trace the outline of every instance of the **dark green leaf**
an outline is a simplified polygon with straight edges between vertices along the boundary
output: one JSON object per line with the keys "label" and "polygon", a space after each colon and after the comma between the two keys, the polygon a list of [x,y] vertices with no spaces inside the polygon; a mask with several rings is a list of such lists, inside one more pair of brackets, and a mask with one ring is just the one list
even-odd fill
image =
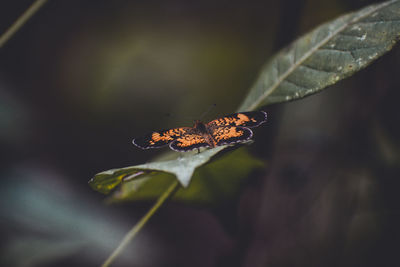
{"label": "dark green leaf", "polygon": [[245,100],[239,110],[253,110],[265,105],[297,99],[315,93],[332,84],[357,72],[391,49],[398,39],[400,31],[400,1],[390,1],[366,7],[356,12],[342,16],[335,20],[322,25],[297,40],[289,47],[283,50],[264,67],[258,79]]}

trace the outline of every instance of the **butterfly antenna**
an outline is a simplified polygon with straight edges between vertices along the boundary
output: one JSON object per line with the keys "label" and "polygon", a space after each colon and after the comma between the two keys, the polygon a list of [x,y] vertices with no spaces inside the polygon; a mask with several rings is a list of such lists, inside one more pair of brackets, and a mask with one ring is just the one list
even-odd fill
{"label": "butterfly antenna", "polygon": [[205,115],[207,115],[212,109],[216,107],[216,104],[211,104],[213,105],[209,105],[211,106],[199,116],[199,119],[203,119]]}

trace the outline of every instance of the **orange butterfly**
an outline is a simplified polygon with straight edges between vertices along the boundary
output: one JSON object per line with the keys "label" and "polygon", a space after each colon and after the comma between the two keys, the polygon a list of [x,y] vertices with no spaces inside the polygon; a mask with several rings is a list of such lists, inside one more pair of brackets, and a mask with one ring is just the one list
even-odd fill
{"label": "orange butterfly", "polygon": [[143,149],[156,148],[162,147],[169,144],[169,147],[173,150],[181,152],[188,151],[202,147],[207,147],[212,148],[218,146],[246,141],[252,138],[253,132],[248,128],[256,127],[267,121],[267,113],[263,111],[253,111],[251,112],[244,112],[231,114],[211,121],[206,124],[200,121],[196,121],[193,127],[184,127],[154,132],[148,134],[133,140],[133,144]]}

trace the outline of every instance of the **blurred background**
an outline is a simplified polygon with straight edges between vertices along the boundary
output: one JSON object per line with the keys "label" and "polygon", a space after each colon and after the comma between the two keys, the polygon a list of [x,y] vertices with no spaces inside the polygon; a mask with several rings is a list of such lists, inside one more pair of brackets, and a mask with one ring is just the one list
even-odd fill
{"label": "blurred background", "polygon": [[[268,58],[295,39],[318,25],[342,14],[378,1],[356,0],[238,1],[49,1],[0,51],[0,221],[1,227],[0,266],[99,266],[152,203],[105,204],[103,195],[92,190],[87,183],[94,174],[108,169],[141,164],[165,150],[142,151],[130,144],[133,138],[154,130],[191,124],[213,104],[217,106],[202,119],[207,120],[235,111]],[[399,84],[400,49],[396,45],[393,50],[359,73],[317,94],[299,101],[267,107],[269,122],[256,130],[256,141],[248,149],[267,163],[266,168],[251,175],[235,200],[213,209],[194,207],[180,203],[169,203],[160,210],[113,266],[399,266],[398,252],[400,239],[399,174]],[[4,32],[33,1],[9,1],[0,2],[0,33]]]}

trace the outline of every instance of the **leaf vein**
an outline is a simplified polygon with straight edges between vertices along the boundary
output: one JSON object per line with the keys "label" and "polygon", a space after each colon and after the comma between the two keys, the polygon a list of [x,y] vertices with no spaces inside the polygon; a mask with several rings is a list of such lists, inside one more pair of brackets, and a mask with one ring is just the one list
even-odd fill
{"label": "leaf vein", "polygon": [[323,50],[335,51],[341,53],[346,53],[350,54],[353,60],[355,61],[356,59],[353,53],[354,50],[348,49],[350,50],[339,49],[337,48],[327,47],[325,48],[321,48],[320,51]]}
{"label": "leaf vein", "polygon": [[302,85],[300,85],[294,81],[289,80],[291,79],[286,79],[282,82],[286,82],[292,84],[297,87],[304,89],[310,89]]}
{"label": "leaf vein", "polygon": [[355,34],[344,33],[342,32],[343,33],[338,33],[338,35],[351,38],[355,38],[354,39],[362,37],[362,36]]}
{"label": "leaf vein", "polygon": [[[386,23],[399,23],[400,21],[399,19],[391,19],[393,20],[388,19],[390,20],[386,20],[372,21],[374,20],[370,21],[360,21],[356,23],[360,24],[369,24],[373,23],[371,24]],[[358,24],[354,24],[356,25]]]}
{"label": "leaf vein", "polygon": [[313,71],[319,72],[323,72],[327,73],[336,74],[336,72],[326,70],[322,69],[319,69],[310,65],[307,65],[303,63],[303,64],[300,65],[300,67],[302,67],[307,68]]}

